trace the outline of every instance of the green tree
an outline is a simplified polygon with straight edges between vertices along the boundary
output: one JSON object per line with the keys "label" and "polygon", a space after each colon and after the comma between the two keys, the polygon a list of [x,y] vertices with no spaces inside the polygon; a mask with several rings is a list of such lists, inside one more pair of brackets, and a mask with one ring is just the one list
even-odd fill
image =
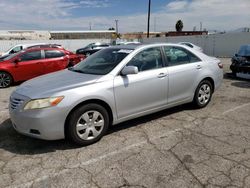
{"label": "green tree", "polygon": [[181,32],[183,28],[183,24],[182,20],[178,20],[176,23],[175,27],[177,32]]}
{"label": "green tree", "polygon": [[107,30],[114,30],[116,29],[112,27]]}

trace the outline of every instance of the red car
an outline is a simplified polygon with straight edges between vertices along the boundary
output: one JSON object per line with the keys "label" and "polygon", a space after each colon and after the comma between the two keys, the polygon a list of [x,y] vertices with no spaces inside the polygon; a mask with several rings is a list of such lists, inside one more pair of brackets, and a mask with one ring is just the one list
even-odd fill
{"label": "red car", "polygon": [[82,55],[75,54],[62,48],[31,48],[24,51],[18,52],[20,53],[13,54],[5,58],[0,61],[0,88],[8,87],[14,82],[23,81],[45,74],[52,72],[58,71],[74,65],[78,63],[86,57]]}

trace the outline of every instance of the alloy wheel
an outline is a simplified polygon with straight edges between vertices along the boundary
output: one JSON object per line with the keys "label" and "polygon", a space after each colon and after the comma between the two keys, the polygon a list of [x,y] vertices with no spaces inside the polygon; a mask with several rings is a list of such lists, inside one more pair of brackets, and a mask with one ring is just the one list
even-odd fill
{"label": "alloy wheel", "polygon": [[5,88],[9,86],[10,86],[12,80],[9,74],[8,74],[4,72],[0,72],[0,88]]}
{"label": "alloy wheel", "polygon": [[208,84],[205,84],[201,85],[201,86],[198,93],[198,100],[201,105],[203,105],[209,102],[211,95],[211,89],[209,85]]}

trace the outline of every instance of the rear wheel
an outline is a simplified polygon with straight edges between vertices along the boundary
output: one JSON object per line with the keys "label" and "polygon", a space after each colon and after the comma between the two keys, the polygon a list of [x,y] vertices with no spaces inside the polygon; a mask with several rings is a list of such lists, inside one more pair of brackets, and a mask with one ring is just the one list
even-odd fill
{"label": "rear wheel", "polygon": [[0,88],[5,88],[9,87],[12,83],[13,81],[12,77],[9,73],[5,72],[0,72]]}
{"label": "rear wheel", "polygon": [[69,68],[73,66],[74,66],[73,62],[71,61],[69,62],[67,67]]}
{"label": "rear wheel", "polygon": [[201,108],[205,107],[210,101],[212,96],[213,90],[211,82],[207,80],[203,80],[198,86],[195,92],[195,97],[194,95],[193,103],[197,106],[195,107]]}
{"label": "rear wheel", "polygon": [[71,114],[69,118],[68,125],[66,125],[66,134],[69,139],[76,144],[84,146],[92,144],[96,142],[102,138],[102,137],[106,132],[108,128],[109,122],[109,116],[105,108],[97,104],[87,104],[77,109]]}

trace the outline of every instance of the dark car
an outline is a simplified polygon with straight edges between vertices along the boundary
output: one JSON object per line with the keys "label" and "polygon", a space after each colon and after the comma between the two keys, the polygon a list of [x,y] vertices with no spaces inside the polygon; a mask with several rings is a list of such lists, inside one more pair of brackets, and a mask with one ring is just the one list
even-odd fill
{"label": "dark car", "polygon": [[81,48],[77,50],[76,49],[76,54],[82,54],[86,56],[88,56],[104,48],[106,48],[110,46],[109,44],[105,43],[92,43],[83,48]]}
{"label": "dark car", "polygon": [[250,43],[249,45],[245,45],[241,46],[239,52],[232,57],[232,63],[230,67],[230,70],[231,68],[233,74],[236,75],[236,73],[245,73],[250,74]]}

